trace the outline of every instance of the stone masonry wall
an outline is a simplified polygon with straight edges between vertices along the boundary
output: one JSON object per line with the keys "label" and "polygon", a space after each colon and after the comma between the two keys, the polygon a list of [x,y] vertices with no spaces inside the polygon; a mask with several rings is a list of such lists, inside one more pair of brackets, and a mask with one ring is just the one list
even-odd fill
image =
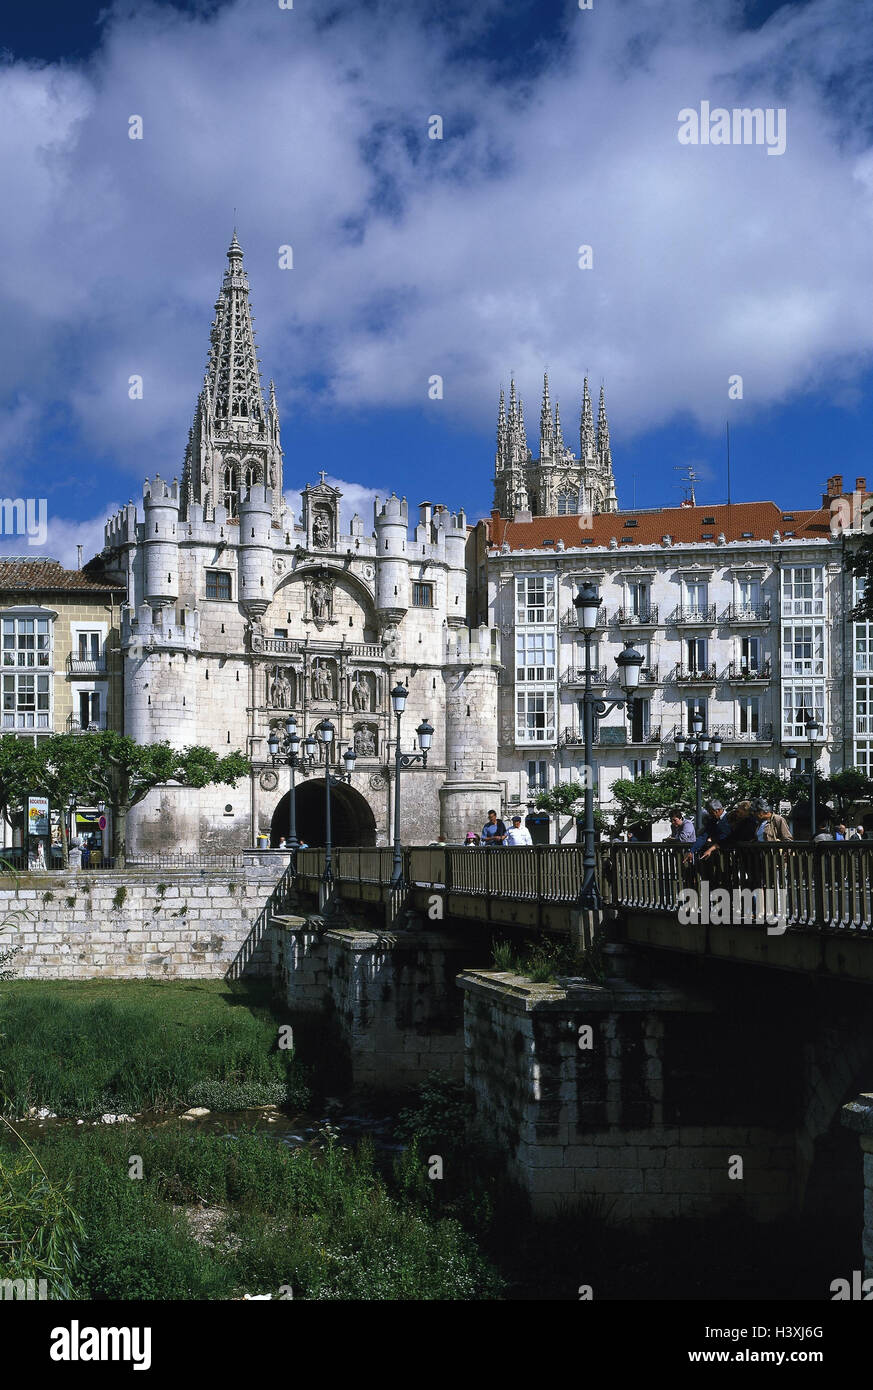
{"label": "stone masonry wall", "polygon": [[[0,949],[17,945],[23,949],[13,963],[18,979],[73,979],[100,976],[122,978],[203,978],[223,975],[265,905],[283,865],[268,870],[248,867],[191,873],[138,871],[62,872],[23,876],[18,887],[0,883]],[[251,961],[247,974],[269,974],[269,939]]]}
{"label": "stone masonry wall", "polygon": [[488,955],[488,949],[474,930],[379,932],[352,925],[314,931],[311,917],[273,918],[274,979],[281,998],[291,1010],[306,1014],[327,1011],[333,1015],[350,1060],[355,1088],[375,1090],[404,1090],[418,1085],[433,1071],[463,1077],[463,1002],[455,983],[458,972],[472,961]]}
{"label": "stone masonry wall", "polygon": [[[465,995],[466,1080],[476,1107],[476,1126],[483,1137],[500,1145],[512,1175],[528,1193],[535,1210],[550,1214],[561,1201],[602,1198],[616,1218],[646,1221],[681,1216],[703,1216],[739,1204],[758,1219],[774,1218],[790,1210],[795,1200],[794,1135],[784,1129],[738,1124],[686,1124],[665,1121],[663,1057],[664,1021],[672,1012],[695,1004],[665,990],[588,986],[567,990],[489,973],[466,972],[459,981]],[[728,1176],[733,1155],[742,1158],[742,1179]],[[580,1028],[592,1028],[592,1047],[580,1049]]]}

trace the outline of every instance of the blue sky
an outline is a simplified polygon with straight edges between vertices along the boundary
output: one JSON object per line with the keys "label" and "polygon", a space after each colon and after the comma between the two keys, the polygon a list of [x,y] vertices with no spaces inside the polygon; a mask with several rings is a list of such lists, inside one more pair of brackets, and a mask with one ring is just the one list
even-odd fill
{"label": "blue sky", "polygon": [[[691,0],[596,0],[588,12],[567,0],[488,0],[408,5],[233,0],[226,4],[20,7],[4,16],[0,73],[0,177],[5,194],[0,236],[0,494],[48,497],[48,552],[70,561],[99,547],[104,515],[140,491],[144,475],[178,473],[206,357],[210,321],[235,217],[251,283],[264,377],[277,382],[289,494],[324,468],[365,514],[372,493],[394,490],[484,515],[490,509],[497,394],[516,370],[534,454],[544,366],[570,443],[577,436],[582,375],[605,381],[620,504],[653,506],[681,500],[681,467],[695,467],[701,502],[726,496],[724,421],[731,421],[732,496],[815,506],[829,474],[873,476],[869,452],[873,374],[873,148],[869,73],[873,68],[873,11],[866,0],[814,0],[784,6]],[[788,146],[776,157],[760,146],[681,146],[677,137],[679,110],[714,105],[785,108]],[[143,375],[144,399],[129,401],[127,378]],[[428,400],[428,378],[443,376],[444,399]],[[278,269],[281,245],[293,245],[294,270]],[[593,246],[593,269],[578,269],[579,245]],[[143,117],[143,140],[127,139],[130,116]],[[427,139],[431,115],[443,117],[443,140]],[[743,400],[728,399],[732,375],[743,376]],[[15,536],[0,541],[6,553],[26,549]]]}

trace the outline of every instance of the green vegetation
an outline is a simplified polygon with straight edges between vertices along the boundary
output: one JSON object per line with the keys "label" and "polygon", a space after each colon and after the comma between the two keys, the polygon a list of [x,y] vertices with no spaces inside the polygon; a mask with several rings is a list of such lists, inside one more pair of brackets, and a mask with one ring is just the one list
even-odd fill
{"label": "green vegetation", "polygon": [[589,962],[583,957],[581,961],[572,944],[567,939],[542,936],[538,940],[526,941],[516,944],[505,939],[495,939],[492,945],[492,957],[494,969],[523,976],[535,983],[546,983],[554,981],[559,975],[574,975],[590,973]]}
{"label": "green vegetation", "polygon": [[269,1006],[269,992],[253,983],[232,993],[223,981],[90,981],[15,981],[3,988],[2,1029],[16,1044],[5,1049],[3,1088],[7,1095],[7,1113],[22,1116],[33,1106],[45,1106],[60,1116],[90,1117],[104,1113],[181,1108],[191,1104],[207,1104],[211,1108],[236,1108],[280,1102],[303,1108],[309,1097],[302,1070],[292,1051],[277,1048],[277,1021]]}
{"label": "green vegetation", "polygon": [[[337,1142],[334,1130],[323,1130],[321,1151],[291,1150],[267,1136],[244,1132],[230,1138],[192,1133],[175,1122],[168,1128],[135,1137],[144,1168],[141,1180],[128,1176],[132,1134],[103,1128],[78,1134],[56,1129],[40,1145],[45,1171],[58,1183],[69,1182],[84,1231],[69,1273],[75,1297],[125,1299],[219,1299],[291,1288],[294,1299],[485,1299],[497,1296],[500,1282],[458,1223],[399,1203],[378,1173],[368,1144],[351,1153]],[[0,1165],[11,1163],[10,1142],[0,1146]]]}

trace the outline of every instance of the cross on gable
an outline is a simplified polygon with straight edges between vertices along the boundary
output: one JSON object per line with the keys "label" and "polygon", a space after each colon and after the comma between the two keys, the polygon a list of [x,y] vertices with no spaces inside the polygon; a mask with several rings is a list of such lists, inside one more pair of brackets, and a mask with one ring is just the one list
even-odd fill
{"label": "cross on gable", "polygon": [[323,469],[319,473],[320,478],[322,487],[326,486],[326,473]]}

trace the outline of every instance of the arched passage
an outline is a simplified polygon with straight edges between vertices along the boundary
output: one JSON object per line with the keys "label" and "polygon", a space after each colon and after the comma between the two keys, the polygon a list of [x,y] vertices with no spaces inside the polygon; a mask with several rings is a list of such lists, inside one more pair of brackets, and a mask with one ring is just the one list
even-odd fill
{"label": "arched passage", "polygon": [[[374,814],[367,800],[357,791],[347,784],[331,787],[332,845],[337,846],[373,846],[376,842],[376,824]],[[323,846],[326,838],[325,798],[324,778],[315,778],[296,786],[295,801],[298,841],[313,846]],[[276,847],[281,836],[289,834],[290,791],[278,802],[271,821],[271,845]]]}

